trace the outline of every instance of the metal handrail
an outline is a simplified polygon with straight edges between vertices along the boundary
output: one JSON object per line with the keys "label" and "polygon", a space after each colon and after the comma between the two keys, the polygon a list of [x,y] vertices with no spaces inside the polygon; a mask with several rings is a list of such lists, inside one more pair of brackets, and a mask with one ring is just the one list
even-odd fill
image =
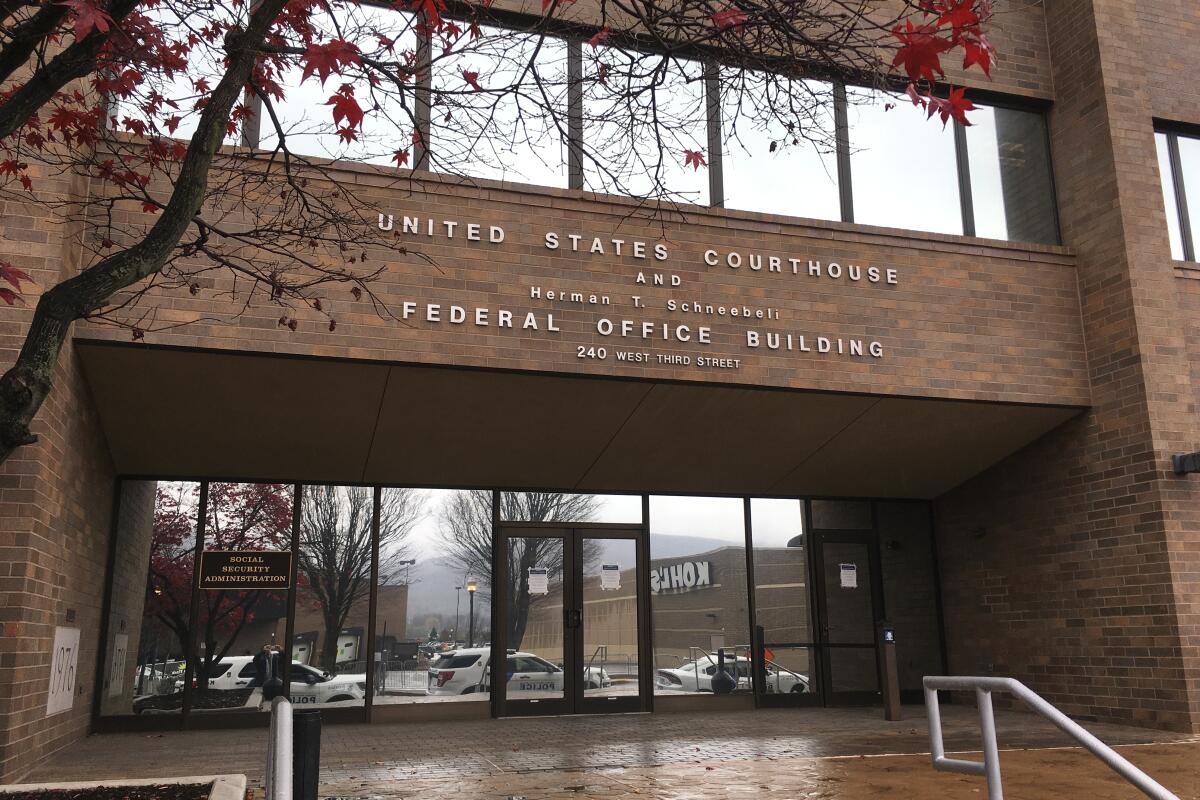
{"label": "metal handrail", "polygon": [[[1037,694],[1016,679],[1000,677],[974,677],[926,676],[923,681],[928,720],[933,766],[936,770],[986,776],[989,800],[1002,800],[1003,794],[995,722],[991,696],[993,692],[1007,692],[1048,720],[1098,758],[1111,769],[1146,795],[1157,800],[1178,800],[1180,799]],[[946,758],[941,725],[938,690],[951,691],[975,691],[979,713],[984,760],[980,762]]]}
{"label": "metal handrail", "polygon": [[272,699],[267,755],[265,782],[265,800],[292,800],[293,758],[293,724],[292,705],[286,697],[280,696]]}

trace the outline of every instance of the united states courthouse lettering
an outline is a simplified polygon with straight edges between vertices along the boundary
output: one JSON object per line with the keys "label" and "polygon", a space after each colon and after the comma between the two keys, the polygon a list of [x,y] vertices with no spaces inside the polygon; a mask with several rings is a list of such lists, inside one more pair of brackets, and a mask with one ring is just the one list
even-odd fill
{"label": "united states courthouse lettering", "polygon": [[[294,696],[332,723],[447,721],[532,714],[700,711],[715,726],[723,710],[780,707],[821,736],[812,707],[879,704],[878,626],[892,624],[900,690],[918,703],[924,675],[982,673],[1014,676],[1076,717],[1197,733],[1197,611],[1181,599],[1200,593],[1200,477],[1174,474],[1171,457],[1200,450],[1200,275],[1196,201],[1200,6],[1163,1],[1088,0],[1081,11],[1059,3],[1011,3],[994,38],[999,58],[988,81],[945,67],[974,96],[969,129],[908,117],[912,105],[863,86],[829,93],[829,116],[845,123],[832,154],[802,152],[699,105],[704,131],[725,145],[694,176],[709,204],[654,204],[624,196],[326,159],[320,168],[352,189],[359,239],[335,255],[375,273],[365,286],[328,285],[295,310],[251,300],[229,270],[210,270],[194,294],[157,282],[144,297],[156,319],[141,342],[92,320],[74,324],[33,444],[0,468],[0,523],[14,580],[0,650],[0,687],[14,710],[0,721],[0,777],[11,781],[90,732],[261,725],[252,659],[271,643],[283,651]],[[0,256],[52,287],[91,249],[66,217],[7,215]],[[110,184],[63,179],[63,206],[108,199]],[[30,311],[2,306],[10,316],[9,363]],[[221,163],[271,157],[240,147]],[[222,221],[230,231],[254,222],[239,212]],[[155,224],[135,209],[122,224]]]}

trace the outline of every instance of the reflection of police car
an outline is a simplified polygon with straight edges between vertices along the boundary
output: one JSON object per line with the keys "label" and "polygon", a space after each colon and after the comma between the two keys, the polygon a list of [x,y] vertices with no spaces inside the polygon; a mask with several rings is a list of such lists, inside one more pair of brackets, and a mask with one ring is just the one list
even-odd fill
{"label": "reflection of police car", "polygon": [[[488,691],[490,647],[457,649],[443,654],[429,665],[427,695],[456,695]],[[506,661],[506,672],[510,691],[541,691],[562,692],[564,685],[564,674],[561,668],[532,653],[509,651]],[[584,669],[585,689],[608,688],[613,683],[606,671],[595,666]]]}
{"label": "reflection of police car", "polygon": [[[688,662],[676,668],[656,670],[655,683],[661,689],[696,692],[712,692],[712,679],[718,669],[716,657],[703,656],[693,661]],[[785,670],[768,667],[765,672],[767,693],[804,693],[809,691],[808,677]],[[742,656],[736,658],[726,657],[725,662],[725,671],[736,675],[738,690],[749,690],[752,685],[752,666],[749,658]]]}
{"label": "reflection of police car", "polygon": [[[298,704],[331,703],[349,701],[360,701],[365,698],[366,678],[363,674],[332,675],[294,660],[291,665],[290,694],[292,702]],[[256,677],[256,669],[252,656],[236,656],[223,659],[211,668],[208,684],[210,689],[221,690],[230,690],[250,688]]]}

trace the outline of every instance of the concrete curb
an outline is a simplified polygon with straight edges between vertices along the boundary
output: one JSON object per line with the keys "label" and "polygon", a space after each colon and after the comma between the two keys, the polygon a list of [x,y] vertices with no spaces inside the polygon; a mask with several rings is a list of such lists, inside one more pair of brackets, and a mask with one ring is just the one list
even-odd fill
{"label": "concrete curb", "polygon": [[238,774],[177,777],[173,778],[88,781],[14,784],[0,786],[0,795],[8,793],[27,791],[46,791],[80,789],[95,787],[107,787],[188,784],[212,784],[208,800],[244,800],[246,791],[246,776]]}

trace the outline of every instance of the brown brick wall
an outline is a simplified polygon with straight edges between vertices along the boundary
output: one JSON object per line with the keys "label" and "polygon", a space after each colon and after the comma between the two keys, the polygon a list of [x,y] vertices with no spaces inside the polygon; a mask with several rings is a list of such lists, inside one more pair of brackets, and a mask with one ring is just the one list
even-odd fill
{"label": "brown brick wall", "polygon": [[[113,467],[72,345],[67,345],[57,366],[54,390],[32,426],[40,441],[0,466],[0,623],[0,780],[10,780],[19,776],[44,756],[86,734],[93,695],[113,489]],[[8,201],[0,209],[0,255],[27,270],[44,287],[74,268],[74,249],[70,242],[71,228],[40,215],[38,208]],[[45,716],[52,645],[56,626],[79,628],[81,636],[73,709],[49,717]],[[0,355],[6,365],[11,363],[32,315],[30,307],[4,307],[0,314]],[[77,196],[83,183],[40,173],[35,165],[32,175],[45,196]]]}
{"label": "brown brick wall", "polygon": [[[159,325],[198,320],[195,324],[147,335],[145,340],[160,344],[621,376],[677,379],[829,390],[1076,405],[1089,402],[1073,260],[1062,248],[1003,243],[699,208],[655,222],[635,212],[632,202],[546,189],[456,185],[431,178],[415,184],[366,167],[348,175],[361,202],[395,216],[396,234],[404,214],[442,221],[503,226],[506,238],[502,244],[465,243],[461,226],[455,238],[378,234],[381,246],[368,250],[368,264],[386,265],[388,271],[371,287],[396,314],[411,300],[419,316],[404,321],[381,317],[339,287],[328,289],[321,303],[338,321],[333,333],[320,313],[299,311],[297,332],[279,326],[280,308],[260,303],[236,318],[224,278],[194,297],[181,292],[162,299],[157,315]],[[747,348],[746,329],[808,335],[878,340],[885,350],[881,359]],[[712,346],[601,336],[594,331],[600,317],[712,326]],[[552,313],[562,333],[534,333],[444,322],[450,304],[511,310],[520,324],[525,312]],[[618,363],[614,352],[621,349],[739,358],[740,370]],[[782,319],[749,322],[665,310],[667,298],[719,305],[778,308]],[[808,260],[897,270],[897,285],[807,277]],[[610,307],[581,307],[529,297],[533,286],[611,297]],[[567,251],[568,232],[608,241],[615,237],[625,241],[622,256]],[[668,260],[637,259],[629,253],[634,239],[668,247]],[[783,273],[754,272],[747,266],[750,254],[781,257]],[[680,288],[637,285],[638,273],[679,275]],[[741,253],[744,266],[706,265],[704,252]],[[79,331],[86,337],[126,339],[127,332],[86,324]],[[578,359],[576,345],[607,346],[608,360]],[[437,264],[382,247],[395,239]],[[422,319],[428,302],[441,303],[442,323]],[[553,252],[543,243],[544,232],[557,231],[564,246]],[[788,257],[799,259],[801,275],[792,275]],[[648,307],[634,308],[635,294]]]}
{"label": "brown brick wall", "polygon": [[1057,95],[1051,126],[1065,243],[1075,249],[1094,410],[945,497],[937,504],[951,671],[1016,675],[1075,715],[1187,730],[1197,726],[1195,538],[1199,525],[1196,483],[1171,475],[1169,456],[1196,445],[1195,401],[1174,272],[1170,261],[1152,135],[1151,106],[1139,59],[1154,46],[1139,30],[1135,4],[1106,0],[1053,3],[1048,13]]}

